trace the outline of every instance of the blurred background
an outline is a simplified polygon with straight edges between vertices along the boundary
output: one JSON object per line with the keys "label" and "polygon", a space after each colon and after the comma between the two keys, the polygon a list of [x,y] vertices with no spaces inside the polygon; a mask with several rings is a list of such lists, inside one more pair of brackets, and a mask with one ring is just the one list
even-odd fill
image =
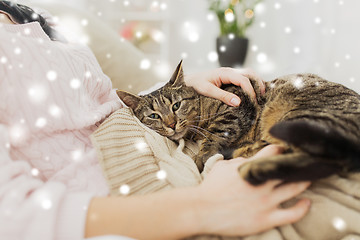
{"label": "blurred background", "polygon": [[[248,39],[245,62],[234,67],[248,67],[253,69],[266,80],[271,80],[283,74],[309,72],[318,74],[329,80],[341,83],[360,93],[360,30],[356,30],[360,22],[360,17],[358,13],[360,6],[360,0],[265,0],[261,1],[241,0],[122,0],[29,0],[16,2],[23,3],[44,2],[52,4],[58,2],[88,12],[94,17],[106,23],[118,34],[119,38],[129,41],[144,53],[144,58],[139,66],[140,70],[156,67],[160,70],[159,78],[169,78],[179,61],[183,58],[185,73],[197,72],[219,67],[219,54],[226,52],[233,53],[232,49],[226,46],[216,45],[217,39],[223,32],[219,22],[219,12],[225,16],[226,25],[242,19],[249,23],[242,36]],[[60,23],[64,25],[63,29],[68,38],[87,44],[92,40],[84,36],[79,36],[80,30],[74,28],[70,15],[68,19],[59,19]],[[80,20],[80,26],[91,27],[89,20],[84,18]],[[226,37],[233,38],[234,34],[224,33]],[[241,3],[242,9],[235,11]],[[214,9],[213,4],[217,4],[218,9]]]}

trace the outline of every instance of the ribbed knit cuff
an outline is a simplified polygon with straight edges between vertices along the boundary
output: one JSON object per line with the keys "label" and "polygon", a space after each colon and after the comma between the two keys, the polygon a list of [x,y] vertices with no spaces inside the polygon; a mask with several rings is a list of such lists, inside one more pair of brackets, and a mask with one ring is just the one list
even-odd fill
{"label": "ribbed knit cuff", "polygon": [[128,108],[122,108],[114,113],[107,119],[102,124],[91,136],[92,142],[97,151],[99,160],[102,167],[112,195],[125,195],[142,194],[154,192],[172,188],[196,185],[200,183],[202,179],[200,174],[193,161],[186,153],[193,155],[197,150],[197,145],[191,144],[185,145],[184,140],[178,145],[166,138],[161,136],[143,125],[139,121]]}
{"label": "ribbed knit cuff", "polygon": [[120,109],[109,117],[102,125],[99,129],[95,131],[91,137],[93,144],[97,149],[99,160],[109,185],[110,191],[112,195],[142,194],[157,191],[171,187],[167,181],[160,181],[156,178],[156,174],[160,169],[149,146],[144,139],[144,130],[140,128],[129,110]]}

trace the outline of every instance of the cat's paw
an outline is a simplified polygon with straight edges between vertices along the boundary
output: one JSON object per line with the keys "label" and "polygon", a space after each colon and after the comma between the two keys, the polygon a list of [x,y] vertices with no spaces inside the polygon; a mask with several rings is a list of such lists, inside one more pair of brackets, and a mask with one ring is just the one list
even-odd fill
{"label": "cat's paw", "polygon": [[244,164],[239,168],[239,172],[240,176],[251,184],[255,186],[260,185],[271,179],[275,179],[279,177],[277,164],[273,162],[263,161],[252,161],[254,162],[249,162]]}

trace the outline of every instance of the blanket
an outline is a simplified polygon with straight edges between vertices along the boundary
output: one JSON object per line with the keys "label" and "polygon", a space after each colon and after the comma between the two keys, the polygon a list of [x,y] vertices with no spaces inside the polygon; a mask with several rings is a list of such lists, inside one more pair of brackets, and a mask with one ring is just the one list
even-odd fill
{"label": "blanket", "polygon": [[[178,145],[141,124],[128,108],[122,108],[110,116],[92,135],[92,141],[97,150],[98,155],[103,171],[113,195],[126,195],[145,194],[157,191],[163,191],[173,188],[199,184],[216,161],[222,158],[218,154],[207,161],[204,172],[200,174],[191,158],[198,151],[197,144],[181,141]],[[262,233],[245,237],[205,236],[195,236],[188,239],[219,239],[230,240],[234,239],[253,240],[333,240],[360,240],[360,173],[343,178],[339,176],[334,176],[314,182],[311,187],[297,198],[310,198],[312,202],[310,211],[303,219],[296,223],[278,227]],[[293,199],[285,203],[283,207],[289,207],[298,200]]]}

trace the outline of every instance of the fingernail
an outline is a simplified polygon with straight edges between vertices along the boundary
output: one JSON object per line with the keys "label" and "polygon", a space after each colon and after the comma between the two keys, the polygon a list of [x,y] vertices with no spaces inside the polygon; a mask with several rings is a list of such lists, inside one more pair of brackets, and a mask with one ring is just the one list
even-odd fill
{"label": "fingernail", "polygon": [[240,100],[239,98],[233,97],[230,102],[231,104],[231,105],[235,106],[239,106],[241,101]]}

